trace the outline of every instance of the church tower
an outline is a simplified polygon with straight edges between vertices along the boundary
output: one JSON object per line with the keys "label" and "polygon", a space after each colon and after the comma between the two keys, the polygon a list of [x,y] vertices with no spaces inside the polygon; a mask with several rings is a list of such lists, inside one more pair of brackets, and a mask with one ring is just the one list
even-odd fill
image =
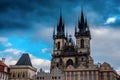
{"label": "church tower", "polygon": [[56,53],[61,54],[62,49],[63,51],[63,46],[65,45],[67,37],[66,39],[65,34],[64,24],[62,19],[62,15],[60,13],[59,23],[57,25],[57,32],[55,34],[56,29],[55,31],[55,27],[53,33],[54,46],[54,50],[55,54],[58,54]]}
{"label": "church tower", "polygon": [[90,41],[91,37],[89,28],[87,22],[86,18],[85,20],[84,17],[83,11],[81,11],[81,18],[78,22],[78,31],[76,26],[75,28],[75,32],[76,44],[77,52],[81,54],[89,54],[90,52]]}
{"label": "church tower", "polygon": [[93,60],[91,56],[90,55],[90,41],[91,37],[89,28],[87,24],[87,20],[85,18],[84,20],[84,15],[82,10],[81,13],[81,18],[78,23],[78,27],[75,27],[75,33],[76,43],[75,45],[71,36],[69,38],[65,36],[64,25],[64,24],[62,20],[62,16],[60,14],[59,24],[58,22],[57,28],[57,32],[54,27],[53,36],[54,44],[54,48],[52,56],[51,66],[51,70],[56,67],[62,70],[62,71],[66,70],[66,68],[70,65],[71,65],[76,68],[81,65],[86,66],[86,67],[90,65],[91,64],[93,64]]}
{"label": "church tower", "polygon": [[53,34],[54,46],[53,44],[54,48],[53,46],[53,52],[52,57],[53,57],[51,62],[52,66],[51,64],[51,69],[55,67],[59,67],[60,65],[60,58],[57,56],[60,56],[62,54],[64,46],[65,46],[67,41],[67,37],[65,35],[64,23],[63,22],[61,12],[60,14],[59,23],[57,25],[57,31],[54,27]]}
{"label": "church tower", "polygon": [[[78,58],[78,63],[81,64],[88,65],[89,63],[93,63],[93,61],[90,55],[90,44],[91,36],[88,24],[87,23],[87,19],[85,18],[84,17],[83,11],[81,11],[81,17],[79,21],[78,22],[78,27],[75,27],[75,31],[76,45],[76,49],[79,56],[80,54],[79,60]],[[91,59],[91,61],[88,60]]]}
{"label": "church tower", "polygon": [[[51,61],[50,74],[50,78],[49,80],[117,80],[115,78],[116,73],[111,66],[107,63],[106,62],[102,64],[94,64],[94,60],[92,58],[90,54],[90,44],[91,36],[89,28],[86,17],[85,18],[83,12],[81,9],[81,13],[80,20],[79,18],[78,24],[75,28],[75,34],[74,32],[75,40],[73,40],[71,35],[67,36],[67,33],[65,36],[64,24],[62,20],[62,17],[60,13],[60,18],[56,28],[54,28],[53,33],[53,42],[54,40],[53,48],[53,52]],[[45,79],[47,77],[45,74],[44,78],[43,77],[41,78],[41,74],[39,74],[38,79],[43,79],[48,80],[49,79]],[[77,42],[74,42],[75,41]]]}

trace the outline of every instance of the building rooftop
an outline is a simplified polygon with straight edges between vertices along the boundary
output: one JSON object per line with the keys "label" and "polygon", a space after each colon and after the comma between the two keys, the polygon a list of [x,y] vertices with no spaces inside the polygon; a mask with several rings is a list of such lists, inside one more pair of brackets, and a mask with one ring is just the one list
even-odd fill
{"label": "building rooftop", "polygon": [[32,66],[31,60],[28,53],[26,53],[22,54],[22,55],[16,64],[17,65],[27,65]]}
{"label": "building rooftop", "polygon": [[7,67],[8,67],[6,64],[1,61],[0,62],[0,66]]}

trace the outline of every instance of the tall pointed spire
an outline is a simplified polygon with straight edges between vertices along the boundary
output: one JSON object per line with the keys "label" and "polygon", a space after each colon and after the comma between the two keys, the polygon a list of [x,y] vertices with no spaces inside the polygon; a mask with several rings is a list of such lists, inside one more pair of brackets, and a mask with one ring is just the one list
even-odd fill
{"label": "tall pointed spire", "polygon": [[53,33],[53,40],[55,37],[55,28],[54,26]]}
{"label": "tall pointed spire", "polygon": [[63,23],[61,11],[60,12],[59,23],[58,22],[57,29],[57,35],[56,36],[60,38],[65,37],[64,28],[64,23]]}
{"label": "tall pointed spire", "polygon": [[81,23],[83,26],[84,22],[84,17],[83,10],[81,10]]}
{"label": "tall pointed spire", "polygon": [[75,34],[77,31],[77,27],[75,25]]}
{"label": "tall pointed spire", "polygon": [[62,25],[63,24],[62,17],[61,11],[60,13],[60,17],[59,24]]}
{"label": "tall pointed spire", "polygon": [[87,23],[87,19],[85,19],[85,30],[87,31],[88,24]]}
{"label": "tall pointed spire", "polygon": [[80,18],[78,22],[78,30],[79,28],[78,33],[75,27],[75,34],[76,38],[78,36],[84,36],[82,35],[90,36],[90,33],[89,28],[87,23],[87,19],[84,17],[84,13],[82,7],[81,8],[81,14]]}
{"label": "tall pointed spire", "polygon": [[66,38],[68,41],[68,32],[66,30]]}

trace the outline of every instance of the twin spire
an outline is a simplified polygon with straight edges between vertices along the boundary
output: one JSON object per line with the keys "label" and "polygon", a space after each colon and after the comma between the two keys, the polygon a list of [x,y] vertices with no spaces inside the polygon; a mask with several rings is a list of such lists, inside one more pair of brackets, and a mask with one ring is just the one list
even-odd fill
{"label": "twin spire", "polygon": [[55,29],[54,27],[53,35],[53,39],[56,38],[65,38],[65,33],[64,24],[62,18],[62,14],[60,13],[59,23],[57,25],[57,33],[55,33]]}
{"label": "twin spire", "polygon": [[87,19],[85,18],[84,17],[83,11],[81,11],[81,17],[79,21],[78,22],[78,29],[79,29],[78,31],[76,26],[75,29],[75,37],[86,36],[90,37],[91,38],[89,27],[87,23]]}
{"label": "twin spire", "polygon": [[[90,36],[90,31],[87,23],[87,19],[84,19],[84,15],[82,10],[81,13],[81,17],[79,21],[78,22],[78,27],[79,28],[75,27],[75,37],[82,36],[83,35]],[[57,25],[57,32],[54,27],[53,35],[53,39],[58,38],[66,38],[67,40],[67,33],[65,37],[65,34],[64,23],[63,22],[61,12],[60,14],[59,23]],[[78,29],[80,30],[77,30]],[[55,31],[56,31],[56,32],[55,33]]]}

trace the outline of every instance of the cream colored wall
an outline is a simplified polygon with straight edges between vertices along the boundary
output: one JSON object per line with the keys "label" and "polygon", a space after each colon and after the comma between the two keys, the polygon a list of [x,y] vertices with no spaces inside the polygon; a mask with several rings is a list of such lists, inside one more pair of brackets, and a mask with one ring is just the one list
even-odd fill
{"label": "cream colored wall", "polygon": [[81,39],[84,39],[84,42],[85,48],[90,47],[90,39],[88,38],[77,38],[76,41],[76,45],[79,49],[80,47],[80,43]]}
{"label": "cream colored wall", "polygon": [[64,39],[56,39],[55,42],[54,46],[54,50],[57,50],[57,43],[60,42],[60,50],[62,50],[64,45],[66,42],[66,40]]}
{"label": "cream colored wall", "polygon": [[36,72],[30,69],[28,69],[28,77],[31,79],[33,79],[34,75],[35,77]]}
{"label": "cream colored wall", "polygon": [[[77,38],[76,41],[76,46],[78,49],[78,53],[82,52],[85,53],[83,52],[88,52],[88,50],[90,47],[90,39],[88,38]],[[84,39],[84,47],[86,48],[80,48],[80,43],[81,39]]]}
{"label": "cream colored wall", "polygon": [[[33,70],[32,67],[28,66],[30,67],[26,66],[28,67],[24,66],[20,67],[22,66],[12,66],[10,69],[11,77],[10,75],[10,80],[22,80],[33,79],[33,75],[34,77],[36,73],[36,70]],[[19,77],[20,76],[18,79],[18,73],[20,74]],[[24,74],[25,77],[23,77],[23,72]],[[13,73],[15,76],[16,77],[13,77]]]}
{"label": "cream colored wall", "polygon": [[0,72],[0,80],[8,80],[8,74],[6,73]]}
{"label": "cream colored wall", "polygon": [[65,65],[66,63],[70,58],[73,62],[74,64],[75,62],[75,57],[65,57],[67,58],[63,58],[63,61]]}

